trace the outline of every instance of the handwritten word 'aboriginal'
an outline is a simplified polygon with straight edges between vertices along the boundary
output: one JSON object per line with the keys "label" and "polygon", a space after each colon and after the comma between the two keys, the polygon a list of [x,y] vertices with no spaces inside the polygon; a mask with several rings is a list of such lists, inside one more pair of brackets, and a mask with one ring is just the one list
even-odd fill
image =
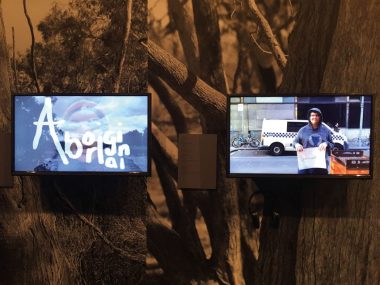
{"label": "handwritten word 'aboriginal'", "polygon": [[[65,149],[63,149],[59,141],[55,128],[55,126],[63,122],[53,120],[52,103],[50,97],[46,97],[43,108],[40,114],[38,121],[33,123],[36,127],[36,132],[33,141],[33,148],[35,151],[38,147],[42,132],[44,126],[48,126],[50,134],[59,155],[62,161],[66,166],[70,163],[66,155],[72,159],[79,159],[85,153],[85,163],[91,163],[93,154],[97,154],[98,163],[104,165],[109,168],[116,168],[125,169],[125,163],[123,157],[130,155],[130,149],[128,144],[124,144],[117,146],[117,143],[121,143],[123,139],[121,131],[117,132],[106,131],[103,135],[96,137],[94,133],[88,131],[84,133],[81,140],[71,135],[68,131],[64,133]],[[119,159],[119,165],[118,163],[114,156],[117,155]],[[103,148],[103,144],[108,145],[107,148]]]}
{"label": "handwritten word 'aboriginal'", "polygon": [[[73,159],[77,159],[83,155],[84,148],[83,146],[87,147],[85,155],[85,163],[91,163],[93,154],[97,153],[98,163],[103,164],[109,168],[118,168],[118,164],[115,157],[112,157],[116,155],[120,157],[120,168],[125,170],[125,165],[123,157],[130,155],[130,149],[128,144],[124,144],[117,146],[117,144],[122,142],[122,132],[113,133],[115,132],[106,131],[103,136],[99,136],[96,138],[95,134],[89,131],[84,133],[81,141],[77,138],[71,137],[69,132],[65,132],[64,136],[65,144],[65,152],[69,157]],[[103,143],[111,146],[103,149]],[[109,157],[104,158],[104,154]],[[71,150],[76,149],[75,153]]]}

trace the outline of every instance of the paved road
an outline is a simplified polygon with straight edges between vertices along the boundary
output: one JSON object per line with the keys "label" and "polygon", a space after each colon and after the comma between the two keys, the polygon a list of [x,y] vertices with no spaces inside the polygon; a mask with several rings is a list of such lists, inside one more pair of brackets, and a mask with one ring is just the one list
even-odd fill
{"label": "paved road", "polygon": [[232,152],[230,158],[230,173],[258,173],[262,174],[264,173],[287,174],[296,174],[298,171],[297,161],[297,157],[294,152],[285,153],[283,156],[279,156],[277,157],[269,155],[267,151],[251,150],[237,150],[239,151]]}

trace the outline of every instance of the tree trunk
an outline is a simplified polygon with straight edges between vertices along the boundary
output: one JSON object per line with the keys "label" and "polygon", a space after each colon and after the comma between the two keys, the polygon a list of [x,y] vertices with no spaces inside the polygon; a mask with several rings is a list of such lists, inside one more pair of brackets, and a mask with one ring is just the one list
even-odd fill
{"label": "tree trunk", "polygon": [[192,11],[191,1],[173,0],[168,0],[168,9],[174,23],[178,32],[179,36],[183,49],[186,60],[187,65],[192,72],[197,75],[199,74],[200,68],[198,44],[197,36],[195,32],[193,14],[192,16],[193,9]]}
{"label": "tree trunk", "polygon": [[228,148],[225,141],[226,132],[222,126],[222,122],[226,111],[225,97],[220,93],[195,76],[179,62],[169,54],[161,49],[153,43],[148,40],[148,44],[144,44],[148,52],[151,71],[156,75],[160,75],[164,80],[196,109],[205,117],[205,132],[210,133],[214,133],[218,135],[217,158],[217,177],[220,177],[217,182],[217,189],[204,194],[199,200],[197,196],[198,205],[201,210],[205,220],[210,237],[212,249],[211,265],[216,273],[217,279],[221,284],[244,284],[241,251],[241,240],[238,192],[236,180],[225,178],[226,166],[225,154]]}
{"label": "tree trunk", "polygon": [[[15,178],[15,186],[11,189],[0,189],[0,284],[138,284],[142,280],[146,252],[145,217],[146,183],[145,178],[129,178],[105,176],[94,177],[64,176],[59,177],[24,177]],[[10,109],[11,95],[10,91],[7,49],[2,15],[0,10],[0,127],[9,133],[11,124]],[[146,66],[146,57],[142,56],[136,65]]]}
{"label": "tree trunk", "polygon": [[[379,100],[375,100],[374,129],[375,143],[370,146],[375,148],[373,160],[374,179],[369,181],[326,182],[317,186],[311,187],[312,191],[307,192],[303,198],[305,209],[300,222],[299,248],[297,254],[298,258],[297,263],[297,283],[340,284],[379,284],[380,280],[379,260],[380,252],[380,180],[379,171],[380,167],[379,148],[380,118],[379,114],[380,104]],[[374,0],[364,2],[357,0],[340,1],[336,27],[331,44],[321,86],[320,92],[355,93],[375,93],[379,94],[380,88],[380,62],[375,59],[379,57],[380,39],[379,31],[380,7],[378,1]]]}
{"label": "tree trunk", "polygon": [[[292,180],[282,181],[286,188],[276,191],[277,186],[266,183],[262,186],[273,190],[280,203],[281,224],[278,230],[267,229],[267,222],[262,230],[261,237],[259,281],[268,284],[379,284],[380,276],[378,259],[380,255],[379,234],[380,224],[379,220],[380,212],[379,176],[377,174],[380,164],[379,158],[374,156],[374,180],[315,180],[299,181],[298,185]],[[367,1],[365,5],[359,0],[347,1],[302,1],[295,30],[290,38],[289,47],[290,54],[281,92],[295,92],[378,93],[380,89],[379,79],[380,63],[376,60],[380,44],[379,27],[380,7],[376,1]],[[379,131],[379,116],[380,104],[376,101],[375,110],[374,130],[375,140]],[[371,146],[378,152],[378,143]]]}
{"label": "tree trunk", "polygon": [[220,32],[219,27],[216,1],[197,0],[193,0],[194,21],[198,39],[200,63],[200,78],[201,78],[217,90],[225,94],[229,92],[227,83],[224,71],[222,55],[222,50],[220,40]]}

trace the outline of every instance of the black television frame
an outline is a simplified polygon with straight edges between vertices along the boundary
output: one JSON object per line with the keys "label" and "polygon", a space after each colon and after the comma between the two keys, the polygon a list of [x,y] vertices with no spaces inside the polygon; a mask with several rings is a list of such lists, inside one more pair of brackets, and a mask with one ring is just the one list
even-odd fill
{"label": "black television frame", "polygon": [[[12,143],[11,149],[12,153],[11,166],[11,172],[13,176],[63,176],[72,175],[91,176],[95,175],[122,176],[151,177],[151,164],[152,140],[151,125],[152,121],[151,119],[152,97],[151,93],[102,93],[53,93],[13,93],[11,103],[11,112],[12,124],[11,128],[12,134]],[[142,96],[147,97],[147,133],[147,171],[135,172],[128,171],[124,172],[120,171],[115,172],[113,171],[16,171],[15,168],[15,102],[16,96],[23,96],[27,97],[40,96],[50,97],[57,96],[65,96],[69,97],[80,96],[84,97],[89,96]]]}
{"label": "black television frame", "polygon": [[[226,123],[227,127],[226,144],[226,176],[230,178],[292,178],[301,179],[305,178],[341,179],[362,179],[366,180],[373,179],[374,149],[374,128],[375,94],[371,93],[316,93],[308,94],[302,93],[298,94],[296,93],[292,94],[288,93],[270,94],[265,94],[261,93],[257,94],[249,94],[246,93],[242,94],[229,94],[227,97],[227,110]],[[231,106],[231,98],[252,97],[327,97],[332,96],[336,97],[343,96],[350,96],[354,97],[367,96],[371,97],[371,107],[370,130],[370,138],[369,136],[370,147],[369,151],[370,155],[369,175],[337,174],[320,175],[300,174],[291,174],[269,173],[239,173],[231,172],[230,166],[231,166],[230,160],[231,130],[230,118]],[[271,104],[284,104],[282,103],[268,103]]]}

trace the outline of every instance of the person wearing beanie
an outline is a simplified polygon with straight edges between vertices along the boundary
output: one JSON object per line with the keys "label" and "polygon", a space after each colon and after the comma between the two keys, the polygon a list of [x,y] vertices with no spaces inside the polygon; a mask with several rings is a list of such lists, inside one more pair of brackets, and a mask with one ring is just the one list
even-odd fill
{"label": "person wearing beanie", "polygon": [[323,120],[323,116],[321,110],[317,108],[311,108],[307,113],[309,123],[298,131],[297,135],[293,141],[293,144],[297,152],[297,153],[301,152],[306,148],[317,147],[321,151],[326,151],[326,168],[313,168],[298,170],[298,174],[328,174],[329,162],[329,158],[327,154],[327,150],[333,148],[332,135],[331,130],[322,124]]}

